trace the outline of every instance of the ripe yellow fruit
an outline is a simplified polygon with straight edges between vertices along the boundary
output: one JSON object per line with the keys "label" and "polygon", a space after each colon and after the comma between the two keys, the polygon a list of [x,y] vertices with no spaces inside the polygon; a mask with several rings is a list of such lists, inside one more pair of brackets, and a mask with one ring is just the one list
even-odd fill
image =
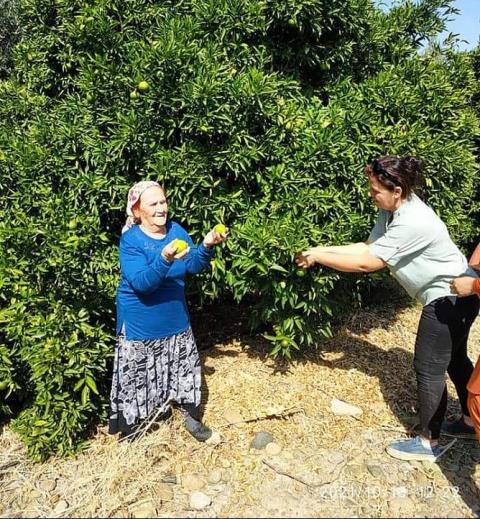
{"label": "ripe yellow fruit", "polygon": [[144,81],[140,81],[137,86],[137,87],[140,92],[144,92],[148,91],[150,87],[149,86],[148,82]]}
{"label": "ripe yellow fruit", "polygon": [[184,251],[188,248],[188,244],[184,240],[176,239],[174,243],[176,255]]}
{"label": "ripe yellow fruit", "polygon": [[216,225],[215,224],[214,231],[217,233],[221,234],[225,234],[227,230],[226,226],[224,224],[220,223]]}

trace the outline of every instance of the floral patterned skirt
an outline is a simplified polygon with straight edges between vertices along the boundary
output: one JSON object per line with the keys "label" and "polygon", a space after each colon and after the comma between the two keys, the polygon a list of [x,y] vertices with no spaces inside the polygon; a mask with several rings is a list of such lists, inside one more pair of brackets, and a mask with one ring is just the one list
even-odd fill
{"label": "floral patterned skirt", "polygon": [[155,413],[161,414],[168,410],[171,403],[200,405],[201,397],[201,368],[198,352],[191,328],[184,332],[165,338],[153,340],[127,340],[124,334],[117,336],[110,400],[109,431],[113,435],[118,432],[129,433],[146,418]]}

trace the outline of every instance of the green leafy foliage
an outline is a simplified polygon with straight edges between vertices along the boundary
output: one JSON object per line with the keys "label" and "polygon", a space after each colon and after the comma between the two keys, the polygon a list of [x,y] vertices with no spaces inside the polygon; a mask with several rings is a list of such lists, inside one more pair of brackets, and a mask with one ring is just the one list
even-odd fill
{"label": "green leafy foliage", "polygon": [[0,211],[0,390],[11,413],[13,398],[22,403],[23,410],[13,422],[35,459],[75,452],[91,423],[105,412],[114,339],[114,301],[118,275],[118,245],[128,187],[142,178],[158,179],[166,185],[173,218],[184,224],[197,241],[219,221],[231,230],[230,240],[216,252],[211,273],[194,279],[189,285],[200,297],[219,301],[225,296],[252,301],[251,325],[262,329],[272,344],[272,354],[290,357],[296,349],[315,346],[332,335],[332,319],[358,299],[360,287],[369,280],[321,269],[298,273],[293,254],[313,244],[331,244],[365,240],[375,218],[363,172],[366,161],[382,153],[416,154],[426,161],[426,197],[446,221],[454,238],[463,243],[475,233],[470,218],[471,200],[477,186],[473,138],[479,121],[470,103],[476,84],[470,60],[445,48],[418,54],[419,45],[442,30],[452,2],[436,0],[406,1],[387,14],[374,7],[370,0],[190,0],[157,2],[149,0],[21,0],[20,16],[26,37],[15,48],[13,73],[0,84],[0,187],[5,198]]}
{"label": "green leafy foliage", "polygon": [[18,0],[0,0],[0,79],[5,78],[9,73],[12,65],[11,60],[12,49],[19,38],[21,32],[18,17]]}

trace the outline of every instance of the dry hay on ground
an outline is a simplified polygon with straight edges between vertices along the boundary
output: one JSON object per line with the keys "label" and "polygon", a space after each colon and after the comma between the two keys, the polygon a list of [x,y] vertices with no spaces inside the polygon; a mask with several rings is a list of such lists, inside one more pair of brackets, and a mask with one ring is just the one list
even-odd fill
{"label": "dry hay on ground", "polygon": [[[395,312],[394,308],[367,310],[356,312],[337,335],[317,352],[311,352],[289,364],[268,357],[268,346],[257,337],[245,337],[241,340],[217,345],[203,352],[205,384],[205,422],[221,433],[222,442],[216,446],[196,443],[183,428],[178,415],[137,442],[120,444],[101,427],[87,450],[73,459],[53,459],[43,464],[33,464],[26,458],[18,440],[7,427],[0,436],[1,462],[0,514],[21,517],[43,516],[54,517],[110,517],[141,516],[142,512],[164,516],[211,516],[212,511],[194,512],[189,509],[188,492],[181,487],[187,476],[193,474],[205,480],[214,468],[222,471],[221,491],[215,494],[215,485],[209,487],[216,503],[215,515],[226,517],[249,517],[249,511],[258,510],[262,492],[279,475],[264,461],[264,451],[251,450],[250,444],[257,431],[268,431],[282,447],[286,458],[308,458],[309,453],[335,449],[351,459],[362,453],[355,443],[365,432],[401,436],[411,417],[415,403],[415,381],[412,366],[412,352],[420,311],[418,307]],[[334,397],[361,407],[363,414],[357,418],[332,415],[330,402]],[[472,358],[480,353],[480,323],[475,324],[470,342]],[[381,514],[383,509],[369,509],[368,504],[358,512],[366,516]],[[305,492],[304,484],[294,480],[293,491]],[[375,445],[377,458],[382,458],[385,454]],[[346,515],[346,509],[339,508],[336,516]],[[468,516],[468,509],[463,509],[461,515]],[[175,475],[178,485],[170,484]]]}

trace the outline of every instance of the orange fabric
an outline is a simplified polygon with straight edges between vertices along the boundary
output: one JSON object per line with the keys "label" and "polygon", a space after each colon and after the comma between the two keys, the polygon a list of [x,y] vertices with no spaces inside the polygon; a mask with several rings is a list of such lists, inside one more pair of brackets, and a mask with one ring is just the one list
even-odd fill
{"label": "orange fabric", "polygon": [[473,422],[475,430],[476,435],[479,442],[480,442],[480,395],[476,394],[469,393],[468,395],[467,404],[470,416]]}
{"label": "orange fabric", "polygon": [[471,265],[475,265],[480,264],[480,243],[479,243],[473,253],[469,261],[470,266]]}
{"label": "orange fabric", "polygon": [[475,293],[480,295],[480,278],[474,281],[473,290]]}
{"label": "orange fabric", "polygon": [[474,395],[480,395],[480,356],[476,364],[473,372],[471,376],[467,385],[468,392]]}

